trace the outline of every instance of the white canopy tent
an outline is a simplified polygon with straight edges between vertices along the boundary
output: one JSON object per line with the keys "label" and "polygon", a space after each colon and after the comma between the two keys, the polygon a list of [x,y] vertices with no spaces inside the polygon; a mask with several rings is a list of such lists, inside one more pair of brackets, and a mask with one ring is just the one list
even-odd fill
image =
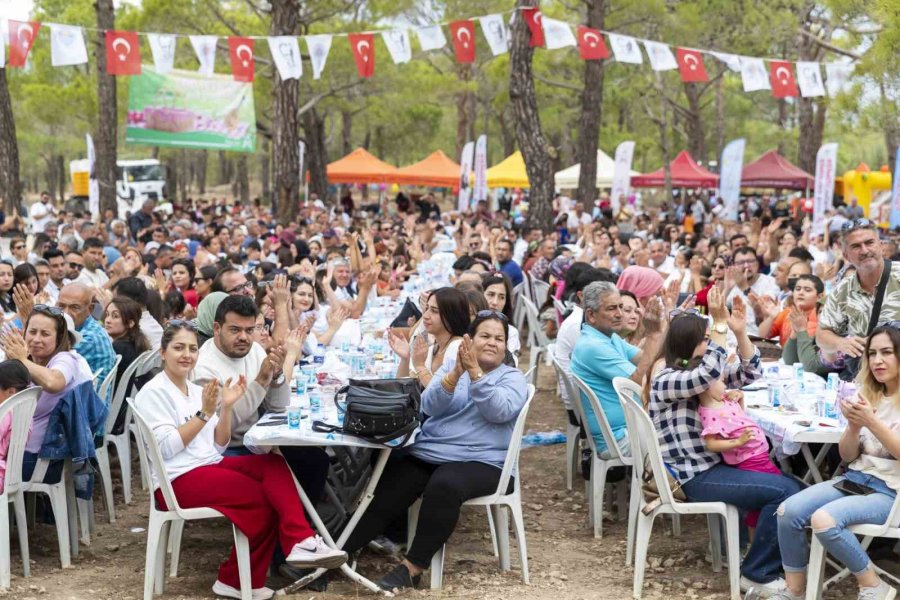
{"label": "white canopy tent", "polygon": [[[601,149],[597,149],[597,165],[596,188],[611,188],[615,169],[615,161]],[[554,177],[555,181],[555,187],[557,190],[577,188],[580,174],[580,164],[577,164],[556,173]],[[639,175],[638,172],[631,170],[631,176]]]}

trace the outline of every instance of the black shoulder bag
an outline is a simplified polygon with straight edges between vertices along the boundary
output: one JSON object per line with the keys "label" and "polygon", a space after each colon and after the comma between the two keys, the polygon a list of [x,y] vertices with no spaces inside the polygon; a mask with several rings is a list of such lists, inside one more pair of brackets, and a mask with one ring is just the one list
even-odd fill
{"label": "black shoulder bag", "polygon": [[[877,325],[879,319],[887,284],[891,275],[892,265],[891,261],[885,259],[882,275],[879,281],[875,296],[866,334],[865,338],[868,338]],[[845,357],[845,365],[839,376],[842,381],[853,381],[856,377],[860,368],[860,357]]]}
{"label": "black shoulder bag", "polygon": [[385,444],[400,439],[399,447],[405,444],[420,424],[419,411],[421,392],[418,381],[413,378],[398,378],[396,379],[376,379],[350,380],[348,385],[343,387],[336,392],[334,399],[336,405],[344,414],[343,426],[330,425],[321,421],[312,422],[312,430],[320,432],[336,432],[353,435],[376,444]]}

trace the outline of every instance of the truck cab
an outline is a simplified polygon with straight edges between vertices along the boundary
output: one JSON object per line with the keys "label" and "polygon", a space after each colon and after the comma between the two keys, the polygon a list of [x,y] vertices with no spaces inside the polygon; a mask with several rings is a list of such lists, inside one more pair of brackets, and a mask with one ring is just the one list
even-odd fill
{"label": "truck cab", "polygon": [[119,217],[124,219],[127,213],[133,213],[139,210],[144,200],[149,199],[160,202],[166,197],[166,175],[165,168],[157,159],[144,159],[142,160],[123,160],[117,161],[116,178],[116,187]]}

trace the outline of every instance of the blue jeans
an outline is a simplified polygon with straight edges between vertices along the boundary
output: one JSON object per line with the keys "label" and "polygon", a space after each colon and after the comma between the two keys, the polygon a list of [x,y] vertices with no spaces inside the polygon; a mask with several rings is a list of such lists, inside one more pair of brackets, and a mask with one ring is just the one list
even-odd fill
{"label": "blue jeans", "polygon": [[681,487],[690,502],[724,502],[735,506],[743,511],[760,510],[760,516],[752,543],[741,565],[741,574],[755,583],[768,583],[780,577],[781,559],[777,545],[777,523],[775,513],[778,506],[801,489],[801,484],[794,479],[781,475],[740,470],[721,463],[693,478]]}
{"label": "blue jeans", "polygon": [[[856,576],[867,570],[870,560],[857,538],[847,527],[856,524],[878,524],[886,521],[897,493],[889,488],[882,479],[851,470],[842,476],[813,486],[790,498],[785,502],[783,512],[778,517],[778,537],[784,570],[788,572],[802,572],[806,570],[809,559],[809,548],[805,530],[810,527],[812,514],[821,509],[828,513],[834,521],[834,526],[824,530],[812,530],[827,552],[848,568]],[[845,479],[871,487],[879,492],[865,496],[848,495],[834,488],[835,482]]]}

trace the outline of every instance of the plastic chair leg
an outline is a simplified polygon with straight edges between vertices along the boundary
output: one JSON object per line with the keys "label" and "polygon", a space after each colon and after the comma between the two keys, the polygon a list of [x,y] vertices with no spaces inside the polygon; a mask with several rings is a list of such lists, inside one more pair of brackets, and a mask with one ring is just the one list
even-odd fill
{"label": "plastic chair leg", "polygon": [[147,544],[145,561],[144,594],[144,600],[152,600],[154,591],[154,586],[156,577],[158,554],[157,549],[160,545],[160,539],[162,532],[163,521],[151,513],[147,530]]}
{"label": "plastic chair leg", "polygon": [[633,591],[632,595],[635,600],[640,600],[645,572],[646,559],[653,522],[653,518],[638,513],[637,527],[635,545],[635,559],[634,570]]}
{"label": "plastic chair leg", "polygon": [[16,524],[18,535],[20,554],[23,564],[23,577],[30,577],[30,558],[28,534],[28,527],[24,494],[20,490],[14,498],[14,507]]}
{"label": "plastic chair leg", "polygon": [[731,600],[740,600],[741,596],[741,592],[739,583],[740,575],[740,560],[739,523],[740,515],[737,509],[733,507],[728,507],[725,519],[727,557],[728,561],[729,579]]}
{"label": "plastic chair leg", "polygon": [[155,551],[156,556],[155,567],[153,572],[154,584],[154,593],[159,594],[164,593],[165,587],[165,569],[166,551],[169,533],[171,529],[171,521],[167,520],[162,523],[157,545]]}
{"label": "plastic chair leg", "polygon": [[673,537],[681,537],[681,526],[680,515],[676,514],[672,514],[672,531]]}
{"label": "plastic chair leg", "polygon": [[566,448],[565,452],[566,460],[565,472],[566,482],[566,489],[571,492],[573,488],[573,482],[576,470],[576,457],[578,453],[579,430],[568,423],[566,435]]}
{"label": "plastic chair leg", "polygon": [[486,509],[488,523],[491,535],[492,545],[492,549],[495,557],[499,557],[499,554],[497,538],[497,533],[495,524],[490,506],[487,506]]}
{"label": "plastic chair leg", "polygon": [[61,514],[68,514],[68,528],[71,557],[77,557],[79,552],[78,527],[78,504],[76,498],[74,486],[74,481],[71,469],[71,464],[66,464],[63,475],[64,486],[63,495],[65,499],[64,507],[66,512]]}
{"label": "plastic chair leg", "polygon": [[71,544],[70,519],[68,513],[66,498],[66,491],[60,486],[52,486],[48,494],[53,512],[57,530],[58,541],[60,552],[60,560],[62,568],[67,568],[71,566]]}
{"label": "plastic chair leg", "polygon": [[607,469],[606,463],[599,460],[595,457],[592,461],[591,485],[592,489],[590,511],[594,538],[602,538],[603,518],[603,509],[604,505]]}
{"label": "plastic chair leg", "polygon": [[510,554],[509,531],[509,516],[507,512],[507,507],[502,505],[495,505],[491,507],[494,517],[494,522],[496,526],[497,536],[497,545],[499,553],[500,571],[506,571],[510,570]]}
{"label": "plastic chair leg", "polygon": [[443,568],[446,545],[442,545],[440,549],[433,555],[430,570],[430,586],[432,590],[441,589],[442,585]]}
{"label": "plastic chair leg", "polygon": [[96,449],[96,456],[101,477],[104,495],[104,499],[107,511],[108,521],[111,524],[116,522],[111,472],[108,450],[105,445],[100,448]]}
{"label": "plastic chair leg", "polygon": [[132,475],[131,466],[131,450],[127,432],[123,436],[116,436],[111,438],[111,443],[115,446],[120,465],[123,483],[123,494],[125,503],[130,505],[132,498],[132,484],[131,479]]}
{"label": "plastic chair leg", "polygon": [[170,555],[170,564],[169,577],[177,577],[180,558],[180,552],[181,542],[185,521],[180,519],[171,521],[168,537],[168,552]]}
{"label": "plastic chair leg", "polygon": [[237,527],[233,526],[235,545],[239,574],[241,596],[241,600],[252,600],[252,586],[249,541],[247,537]]}
{"label": "plastic chair leg", "polygon": [[627,503],[628,505],[628,493],[629,479],[626,478],[616,484],[617,498],[616,496],[617,516],[618,520],[620,521],[626,518],[628,513]]}
{"label": "plastic chair leg", "polygon": [[419,498],[410,506],[407,512],[407,541],[406,545],[408,550],[411,548],[416,531],[419,513],[421,506],[421,499]]}
{"label": "plastic chair leg", "polygon": [[629,504],[629,511],[627,525],[626,565],[627,566],[632,564],[634,555],[635,535],[637,516],[640,507],[641,489],[639,480],[632,474],[631,480],[631,490]]}
{"label": "plastic chair leg", "polygon": [[721,572],[722,566],[722,556],[721,551],[722,547],[721,540],[721,530],[718,515],[713,513],[707,514],[710,543],[710,548],[712,560],[712,568],[715,573]]}
{"label": "plastic chair leg", "polygon": [[81,537],[80,536],[79,542],[88,545],[92,544],[90,535],[92,527],[90,522],[93,516],[94,509],[93,504],[93,500],[76,499],[76,509]]}
{"label": "plastic chair leg", "polygon": [[7,497],[2,497],[0,500],[0,527],[6,531],[0,531],[0,589],[8,589],[11,585],[11,559],[10,540],[11,530],[8,529],[9,519],[9,511]]}
{"label": "plastic chair leg", "polygon": [[519,555],[522,572],[523,581],[527,586],[530,582],[529,577],[528,564],[527,547],[525,534],[524,521],[522,512],[521,503],[517,502],[510,506],[510,510],[512,514],[513,523],[515,530],[517,543],[519,550]]}
{"label": "plastic chair leg", "polygon": [[822,597],[822,585],[824,577],[825,565],[825,552],[824,548],[815,535],[812,535],[807,576],[806,596],[807,600],[815,600]]}
{"label": "plastic chair leg", "polygon": [[[141,482],[142,490],[149,490],[149,465],[145,450],[138,445],[138,453],[141,476]],[[128,427],[135,439],[137,444],[137,430],[135,425],[131,423]]]}

